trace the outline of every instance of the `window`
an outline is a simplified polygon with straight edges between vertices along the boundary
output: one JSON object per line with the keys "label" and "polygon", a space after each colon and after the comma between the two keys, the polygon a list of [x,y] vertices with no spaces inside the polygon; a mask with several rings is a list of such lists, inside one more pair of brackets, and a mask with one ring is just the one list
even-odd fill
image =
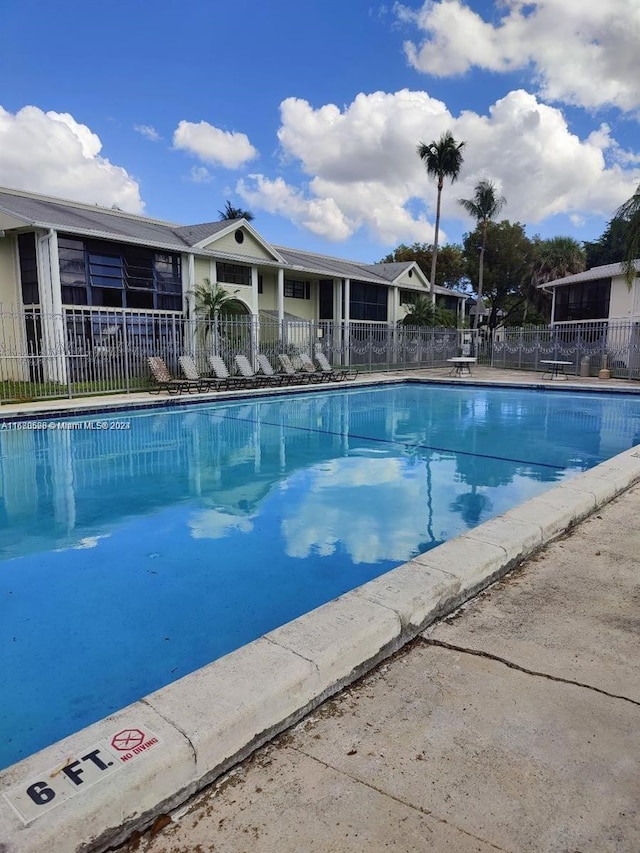
{"label": "window", "polygon": [[235,231],[234,236],[235,240],[238,244],[242,244],[244,241],[244,235],[243,230],[239,229]]}
{"label": "window", "polygon": [[386,287],[357,281],[351,281],[350,290],[350,319],[355,320],[386,322],[388,301],[387,296],[387,291]]}
{"label": "window", "polygon": [[263,293],[263,278],[262,274],[258,274],[258,293],[261,294]]}
{"label": "window", "polygon": [[137,309],[155,309],[180,311],[182,307],[181,258],[178,254],[155,251],[149,248],[101,241],[84,240],[66,235],[59,235],[58,246],[63,305],[89,305],[109,307],[127,307]]}
{"label": "window", "polygon": [[611,279],[606,278],[564,286],[556,287],[556,296],[554,318],[556,322],[579,320],[607,319],[609,311]]}
{"label": "window", "polygon": [[250,286],[251,284],[251,268],[246,266],[221,262],[217,262],[217,282]]}
{"label": "window", "polygon": [[36,251],[35,234],[31,233],[26,233],[18,235],[19,260],[21,281],[22,299],[24,305],[39,304],[39,296]]}
{"label": "window", "polygon": [[286,297],[304,299],[310,299],[310,282],[288,279],[284,278],[284,296]]}

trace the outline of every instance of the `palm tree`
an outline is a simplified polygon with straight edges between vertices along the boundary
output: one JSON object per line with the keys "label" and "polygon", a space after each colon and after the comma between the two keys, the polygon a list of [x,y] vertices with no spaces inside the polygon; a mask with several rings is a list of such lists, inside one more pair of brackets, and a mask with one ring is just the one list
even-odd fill
{"label": "palm tree", "polygon": [[[195,290],[196,308],[196,316],[205,320],[199,327],[205,344],[213,329],[217,343],[217,339],[222,333],[220,322],[221,318],[237,315],[244,313],[243,305],[235,297],[236,290],[231,294],[216,283],[212,285],[210,279],[205,278],[202,285],[197,286]],[[217,350],[217,344],[213,348]]]}
{"label": "palm tree", "polygon": [[503,196],[497,195],[495,186],[489,179],[482,179],[475,187],[473,199],[460,199],[459,202],[467,212],[475,218],[482,232],[482,243],[480,248],[478,285],[476,311],[474,318],[473,329],[477,329],[482,303],[484,258],[487,236],[487,225],[502,209],[507,202]]}
{"label": "palm tree", "polygon": [[254,219],[254,215],[249,211],[238,208],[232,206],[231,202],[227,199],[224,210],[218,211],[219,215],[219,220],[230,220],[239,219],[244,218],[248,223]]}
{"label": "palm tree", "polygon": [[442,309],[437,306],[426,296],[418,295],[414,302],[406,305],[408,312],[402,320],[402,325],[417,327],[429,327],[440,326],[451,327],[456,325],[456,319],[455,312]]}
{"label": "palm tree", "polygon": [[586,252],[579,242],[569,236],[558,236],[545,239],[534,238],[530,281],[523,281],[522,292],[524,298],[523,325],[526,324],[530,305],[532,304],[538,313],[546,314],[550,308],[548,293],[540,289],[540,285],[545,284],[564,277],[584,271],[587,267]]}
{"label": "palm tree", "polygon": [[632,197],[619,207],[615,214],[614,219],[625,223],[627,230],[625,241],[625,256],[622,262],[622,268],[628,288],[631,289],[636,273],[640,271],[638,261],[640,257],[640,184]]}
{"label": "palm tree", "polygon": [[452,183],[457,179],[463,162],[462,150],[466,142],[457,143],[450,131],[446,131],[437,142],[433,141],[428,144],[420,142],[417,148],[418,155],[424,164],[428,175],[437,178],[437,202],[430,282],[430,290],[431,300],[435,305],[435,281],[437,262],[439,229],[441,205],[441,195],[445,178],[449,178]]}

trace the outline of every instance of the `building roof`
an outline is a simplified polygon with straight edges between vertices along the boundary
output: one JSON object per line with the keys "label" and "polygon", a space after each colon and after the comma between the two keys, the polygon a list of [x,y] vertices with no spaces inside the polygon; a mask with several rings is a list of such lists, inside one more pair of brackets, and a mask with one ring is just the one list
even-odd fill
{"label": "building roof", "polygon": [[[215,241],[204,247],[199,244],[225,230],[241,226],[254,230],[242,219],[182,225],[84,203],[66,200],[8,188],[0,188],[0,228],[5,227],[2,223],[4,214],[12,228],[37,227],[71,232],[100,239],[109,239],[135,243],[175,251],[195,250],[199,255],[228,258],[237,262],[284,266],[292,272],[297,271],[331,277],[349,278],[384,285],[394,283],[408,268],[418,266],[411,261],[393,263],[367,264],[286,247],[271,245],[258,236],[274,253],[274,261],[233,252],[217,250]],[[402,288],[426,290],[419,280],[414,284],[403,282]],[[457,295],[455,291],[436,286],[436,294]],[[428,286],[428,279],[420,271],[420,275]],[[283,259],[284,265],[277,259],[279,255]]]}
{"label": "building roof", "polygon": [[[537,287],[546,288],[567,285],[623,275],[622,266],[620,262],[594,267],[585,271],[558,279],[545,283]],[[640,274],[640,259],[634,261],[635,271]]]}

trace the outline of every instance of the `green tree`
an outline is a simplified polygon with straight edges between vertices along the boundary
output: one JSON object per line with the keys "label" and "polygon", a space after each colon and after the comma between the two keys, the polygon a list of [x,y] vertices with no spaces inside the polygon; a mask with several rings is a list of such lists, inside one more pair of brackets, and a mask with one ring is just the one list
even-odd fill
{"label": "green tree", "polygon": [[[455,244],[446,244],[439,249],[435,285],[457,290],[465,290],[468,285],[468,281],[466,273],[466,263],[461,245]],[[415,243],[409,246],[401,244],[379,262],[388,263],[412,261],[416,262],[427,279],[429,279],[433,256],[433,244]]]}
{"label": "green tree", "polygon": [[564,236],[542,239],[536,236],[532,242],[532,260],[530,286],[523,285],[524,308],[522,322],[526,324],[529,318],[529,310],[533,307],[533,316],[542,317],[547,321],[550,317],[551,301],[548,293],[539,286],[567,276],[586,270],[586,251],[574,238]]}
{"label": "green tree", "polygon": [[450,327],[456,325],[456,318],[454,312],[441,309],[433,304],[430,298],[422,295],[417,295],[416,300],[404,306],[408,308],[408,312],[401,322],[406,326],[432,327],[439,326],[445,326]]}
{"label": "green tree", "polygon": [[247,210],[240,208],[233,207],[230,201],[227,199],[224,210],[218,211],[219,215],[219,220],[229,220],[240,219],[242,218],[249,222],[255,218],[253,213]]}
{"label": "green tree", "polygon": [[487,229],[489,222],[493,220],[506,204],[506,199],[497,193],[495,185],[489,179],[482,179],[475,187],[473,199],[460,199],[459,203],[469,214],[475,218],[482,235],[482,241],[480,246],[476,312],[474,318],[473,328],[477,329],[480,313],[483,303],[483,287],[484,259],[487,241]]}
{"label": "green tree", "polygon": [[234,297],[237,291],[230,293],[218,284],[212,284],[209,278],[203,278],[203,284],[195,288],[196,317],[201,321],[198,325],[199,333],[205,345],[212,333],[214,337],[214,350],[218,350],[218,341],[222,334],[221,320],[228,317],[245,314],[246,310],[242,303]]}
{"label": "green tree", "polygon": [[439,229],[441,209],[441,196],[445,178],[451,179],[452,184],[458,177],[463,161],[462,151],[466,142],[457,143],[450,131],[446,131],[438,141],[433,141],[427,144],[421,141],[417,147],[418,155],[425,166],[428,176],[437,178],[437,203],[434,236],[432,263],[430,274],[431,300],[435,303],[435,285],[437,265]]}
{"label": "green tree", "polygon": [[619,262],[624,256],[628,225],[624,219],[613,218],[607,225],[604,232],[598,240],[591,242],[584,241],[584,245],[586,254],[586,268],[590,269],[594,267]]}
{"label": "green tree", "polygon": [[640,184],[634,195],[618,208],[614,217],[616,221],[625,223],[626,229],[622,259],[622,266],[628,288],[631,289],[636,274],[640,273],[638,262],[640,258]]}
{"label": "green tree", "polygon": [[[524,288],[530,285],[533,254],[533,243],[527,236],[523,225],[505,220],[499,223],[490,221],[487,225],[487,242],[484,263],[484,292],[487,298],[489,310],[488,328],[493,329],[500,325],[516,325],[521,323],[525,301]],[[464,236],[464,250],[468,266],[468,272],[472,285],[476,290],[479,271],[477,260],[478,246],[482,238],[482,231],[480,226]]]}

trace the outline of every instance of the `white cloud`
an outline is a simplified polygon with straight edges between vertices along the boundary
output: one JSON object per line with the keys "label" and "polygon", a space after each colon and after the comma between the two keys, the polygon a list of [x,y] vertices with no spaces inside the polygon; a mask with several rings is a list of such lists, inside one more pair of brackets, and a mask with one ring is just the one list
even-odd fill
{"label": "white cloud", "polygon": [[[422,465],[410,467],[405,460],[389,458],[346,458],[331,461],[306,471],[310,481],[292,515],[283,518],[281,526],[288,556],[305,558],[314,552],[324,556],[334,553],[338,542],[351,557],[354,563],[371,563],[384,560],[405,561],[410,559],[428,539],[425,507],[427,503],[427,482]],[[352,489],[352,500],[344,499]]]}
{"label": "white cloud", "polygon": [[98,136],[67,113],[45,112],[34,106],[26,106],[14,115],[0,107],[0,184],[12,187],[110,207],[114,205],[129,212],[142,213],[144,207],[137,182],[122,168],[100,155],[102,144]]}
{"label": "white cloud", "polygon": [[[307,101],[290,97],[281,104],[281,126],[278,132],[284,159],[300,167],[309,178],[303,188],[292,187],[283,178],[254,174],[238,182],[236,190],[251,207],[283,215],[302,227],[331,240],[345,240],[362,227],[386,245],[432,241],[436,196],[435,182],[428,177],[416,153],[417,143],[437,138],[449,128],[456,139],[465,141],[464,162],[458,183],[446,185],[443,195],[443,216],[467,222],[457,199],[472,197],[475,184],[482,177],[492,178],[509,201],[503,216],[532,225],[553,214],[609,216],[633,191],[640,177],[632,152],[622,152],[606,124],[583,140],[571,132],[561,110],[541,103],[535,96],[518,89],[497,101],[485,116],[468,110],[455,118],[442,103],[425,93],[405,90],[393,93],[360,94],[342,110],[331,103],[314,109]],[[424,204],[424,211],[412,214],[416,204]],[[441,233],[441,242],[446,242],[446,231]]]}
{"label": "white cloud", "polygon": [[192,154],[202,161],[232,169],[240,167],[256,157],[258,152],[251,144],[246,134],[242,133],[224,131],[204,121],[197,123],[188,122],[183,120],[178,125],[173,135],[173,144],[175,148],[185,150]]}
{"label": "white cloud", "polygon": [[134,124],[134,130],[146,138],[151,141],[158,141],[162,138],[153,126],[141,124],[143,125]]}
{"label": "white cloud", "polygon": [[635,0],[531,0],[502,0],[505,13],[497,24],[488,23],[462,0],[426,0],[417,12],[399,3],[394,8],[400,20],[414,25],[424,34],[421,42],[405,42],[405,53],[411,65],[418,70],[437,76],[459,75],[474,67],[498,73],[533,68],[542,98],[590,108],[613,104],[625,112],[640,108],[640,89],[638,85],[638,39],[640,31],[640,4]]}
{"label": "white cloud", "polygon": [[213,181],[213,177],[205,166],[193,166],[190,171],[189,176],[189,180],[194,183],[200,184],[205,183],[210,183]]}

